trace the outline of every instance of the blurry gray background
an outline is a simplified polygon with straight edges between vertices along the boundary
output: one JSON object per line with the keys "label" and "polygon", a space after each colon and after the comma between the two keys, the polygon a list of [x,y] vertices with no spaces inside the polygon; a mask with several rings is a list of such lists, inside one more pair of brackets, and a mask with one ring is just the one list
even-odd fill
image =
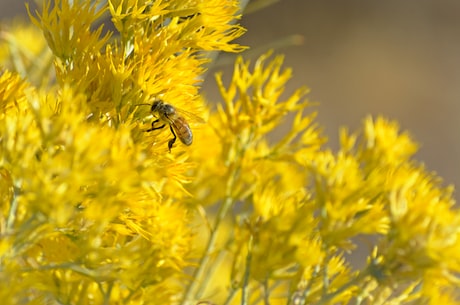
{"label": "blurry gray background", "polygon": [[[249,32],[238,41],[255,49],[293,34],[301,34],[304,39],[303,45],[279,48],[276,52],[286,54],[285,65],[294,68],[294,77],[289,83],[288,93],[305,84],[312,89],[309,99],[320,102],[318,119],[330,141],[330,146],[337,147],[339,126],[347,125],[352,130],[358,127],[367,114],[381,114],[389,118],[398,120],[402,128],[409,130],[414,139],[422,145],[416,159],[425,163],[427,168],[436,172],[444,178],[446,184],[460,185],[460,89],[460,1],[448,0],[364,0],[360,1],[328,0],[309,1],[305,0],[282,0],[276,4],[244,17],[241,22]],[[25,15],[23,0],[0,0],[0,18],[10,18],[18,14]],[[211,71],[204,87],[207,96],[210,101],[219,101]],[[224,67],[224,73],[229,76],[232,67]]]}
{"label": "blurry gray background", "polygon": [[[435,171],[444,178],[445,184],[460,184],[460,1],[448,0],[361,0],[346,1],[342,0],[283,0],[267,8],[242,18],[242,24],[249,30],[238,42],[256,48],[292,34],[301,34],[304,39],[303,45],[281,48],[276,52],[286,54],[285,65],[293,68],[293,78],[289,83],[289,92],[305,84],[311,89],[310,99],[319,102],[318,119],[330,141],[329,145],[335,149],[338,145],[338,127],[346,125],[352,130],[359,127],[363,119],[369,114],[376,115],[380,114],[399,121],[402,129],[409,130],[411,135],[421,146],[416,158],[426,164],[428,170]],[[218,95],[209,94],[210,99],[217,99]],[[208,82],[205,88],[211,87],[212,82]]]}

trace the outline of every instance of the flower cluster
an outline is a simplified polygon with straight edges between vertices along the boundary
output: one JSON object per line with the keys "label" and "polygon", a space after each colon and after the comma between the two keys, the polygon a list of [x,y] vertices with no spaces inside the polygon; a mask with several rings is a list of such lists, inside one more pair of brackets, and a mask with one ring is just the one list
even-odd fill
{"label": "flower cluster", "polygon": [[[292,70],[283,68],[283,57],[267,53],[252,63],[238,57],[230,83],[225,85],[221,73],[216,78],[223,101],[213,111],[198,94],[209,51],[239,52],[245,48],[231,42],[245,31],[237,24],[239,4],[232,0],[157,0],[57,1],[45,0],[41,9],[29,14],[36,28],[15,24],[0,33],[0,280],[9,286],[0,288],[0,298],[7,304],[400,304],[454,304],[459,301],[460,237],[460,218],[454,208],[453,187],[443,187],[441,179],[413,159],[417,146],[408,134],[400,131],[397,124],[380,117],[367,117],[358,131],[340,130],[340,148],[334,152],[325,146],[327,140],[315,120],[307,88],[284,92]],[[367,261],[353,266],[349,256],[366,250]],[[187,146],[179,142],[193,133],[193,145]],[[160,100],[164,108],[150,107]],[[37,38],[37,28],[43,33],[44,40]]]}
{"label": "flower cluster", "polygon": [[[182,199],[189,196],[183,186],[189,179],[186,174],[191,166],[182,146],[174,147],[174,154],[169,154],[165,144],[169,137],[167,132],[149,133],[143,132],[151,124],[150,107],[140,106],[158,98],[191,111],[200,108],[197,83],[207,59],[205,51],[219,50],[236,51],[242,48],[228,42],[244,32],[238,25],[232,25],[238,5],[231,1],[75,1],[44,1],[41,11],[30,13],[33,23],[43,32],[45,40],[39,40],[32,51],[38,59],[46,42],[53,55],[54,76],[46,82],[37,81],[31,73],[33,61],[24,60],[23,70],[15,69],[26,78],[4,69],[0,79],[0,161],[1,217],[0,276],[3,282],[10,282],[8,289],[0,289],[0,295],[7,304],[38,302],[49,303],[85,304],[168,303],[182,288],[179,282],[187,280],[183,270],[188,265],[193,232],[189,226],[190,211],[183,206]],[[2,40],[3,62],[14,57],[13,64],[4,66],[13,70],[32,40],[20,40],[18,26],[13,25],[8,40]],[[52,74],[49,69],[40,76]],[[114,30],[105,30],[112,23]]]}
{"label": "flower cluster", "polygon": [[[274,304],[390,304],[437,304],[441,301],[453,304],[459,299],[455,289],[459,283],[460,218],[453,207],[452,187],[443,188],[441,179],[412,159],[417,147],[408,134],[400,132],[397,123],[381,118],[366,118],[361,129],[352,133],[343,128],[340,133],[340,147],[336,153],[324,147],[325,139],[314,120],[315,114],[302,113],[312,104],[303,99],[308,90],[301,88],[289,96],[282,91],[291,71],[281,69],[282,57],[277,57],[268,63],[265,55],[256,61],[252,72],[248,62],[238,59],[230,85],[226,88],[217,74],[217,79],[224,102],[209,119],[210,128],[203,141],[212,141],[214,148],[196,148],[192,153],[199,164],[192,187],[197,204],[206,206],[216,204],[220,207],[213,219],[208,240],[199,253],[200,260],[189,297],[195,299],[213,296],[217,303]],[[272,144],[267,134],[281,125],[286,116],[294,118],[286,134]],[[368,261],[358,268],[348,261],[356,251],[364,251],[361,240],[368,244]]]}

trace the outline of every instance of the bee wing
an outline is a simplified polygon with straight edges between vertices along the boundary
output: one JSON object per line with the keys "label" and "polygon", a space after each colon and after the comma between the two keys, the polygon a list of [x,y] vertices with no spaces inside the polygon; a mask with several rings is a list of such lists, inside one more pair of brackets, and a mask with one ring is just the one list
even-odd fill
{"label": "bee wing", "polygon": [[196,122],[202,124],[206,123],[205,122],[205,120],[201,117],[185,110],[176,107],[175,110],[176,108],[177,113],[178,113],[188,119],[190,119],[191,122]]}
{"label": "bee wing", "polygon": [[193,141],[193,135],[190,127],[186,120],[182,117],[178,117],[173,121],[170,124],[176,135],[184,145],[191,145]]}

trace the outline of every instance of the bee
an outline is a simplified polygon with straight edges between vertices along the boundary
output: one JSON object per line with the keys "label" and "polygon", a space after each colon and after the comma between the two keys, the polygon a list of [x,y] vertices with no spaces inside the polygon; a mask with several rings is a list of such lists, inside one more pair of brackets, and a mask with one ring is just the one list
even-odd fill
{"label": "bee", "polygon": [[[202,123],[205,122],[200,118],[191,113],[186,112],[175,107],[161,100],[157,100],[150,104],[139,104],[142,105],[147,105],[151,106],[151,112],[157,115],[157,119],[152,122],[151,126],[152,127],[144,131],[149,132],[163,128],[169,123],[170,130],[173,136],[173,138],[168,141],[168,148],[170,152],[177,138],[185,145],[190,146],[193,141],[193,134],[189,124],[183,116],[189,116]],[[159,126],[154,126],[158,123],[164,123]]]}

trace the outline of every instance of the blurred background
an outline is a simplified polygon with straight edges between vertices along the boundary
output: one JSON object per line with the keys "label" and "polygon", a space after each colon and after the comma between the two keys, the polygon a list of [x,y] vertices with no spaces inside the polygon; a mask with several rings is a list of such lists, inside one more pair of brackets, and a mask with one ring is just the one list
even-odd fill
{"label": "blurred background", "polygon": [[[290,82],[287,91],[292,92],[300,86],[307,85],[311,90],[310,99],[320,103],[316,109],[319,113],[318,120],[329,140],[329,145],[336,149],[338,142],[338,127],[347,126],[352,130],[358,128],[366,115],[382,115],[398,121],[404,130],[409,130],[413,138],[421,145],[417,159],[425,164],[428,170],[435,171],[444,178],[445,185],[452,184],[460,185],[460,1],[448,0],[388,0],[384,1],[332,0],[311,1],[307,0],[281,0],[269,7],[244,16],[241,22],[248,31],[238,42],[253,49],[262,48],[291,35],[303,36],[303,45],[279,47],[275,53],[285,53],[285,67],[293,67],[294,77]],[[23,0],[0,0],[0,19],[11,18],[18,15],[26,16]],[[210,72],[204,86],[205,95],[212,102],[219,102],[213,77],[214,70]],[[226,76],[231,76],[232,66],[222,67]]]}
{"label": "blurred background", "polygon": [[[326,0],[320,1],[298,0],[282,0],[266,8],[243,17],[242,23],[248,32],[238,41],[255,49],[294,34],[303,35],[303,45],[279,48],[275,52],[285,54],[285,65],[293,68],[293,78],[289,83],[289,92],[305,84],[311,89],[310,100],[319,102],[318,120],[329,139],[329,145],[335,149],[338,145],[338,127],[347,126],[352,130],[358,128],[366,115],[383,115],[400,123],[402,129],[407,130],[421,146],[416,158],[424,163],[429,171],[435,171],[444,178],[445,184],[460,184],[460,1],[448,0],[412,0],[360,1]],[[211,95],[212,90],[208,90],[210,100],[218,99],[218,95]],[[212,88],[213,82],[207,81],[205,89]],[[230,74],[230,68],[224,73]],[[457,191],[456,198],[460,198]]]}

